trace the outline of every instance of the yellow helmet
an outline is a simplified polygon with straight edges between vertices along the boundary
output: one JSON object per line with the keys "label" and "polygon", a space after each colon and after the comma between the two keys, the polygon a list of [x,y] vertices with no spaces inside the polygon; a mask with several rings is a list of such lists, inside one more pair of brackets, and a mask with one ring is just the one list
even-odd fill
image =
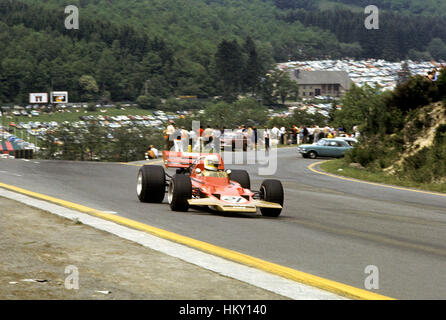
{"label": "yellow helmet", "polygon": [[212,156],[207,156],[204,161],[204,166],[205,170],[214,171],[218,171],[218,167],[220,166],[220,162],[218,157],[215,155],[210,155]]}

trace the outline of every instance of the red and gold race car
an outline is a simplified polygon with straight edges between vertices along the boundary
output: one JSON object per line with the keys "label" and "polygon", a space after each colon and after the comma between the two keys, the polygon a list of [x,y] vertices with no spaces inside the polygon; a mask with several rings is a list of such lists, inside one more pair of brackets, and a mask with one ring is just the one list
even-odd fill
{"label": "red and gold race car", "polygon": [[167,192],[170,208],[174,211],[187,211],[191,207],[209,207],[219,212],[250,213],[256,213],[258,207],[263,216],[278,217],[281,213],[284,200],[284,193],[282,183],[278,180],[268,179],[263,181],[258,191],[252,191],[249,174],[244,170],[225,170],[221,154],[188,153],[164,151],[163,156],[165,169],[176,168],[176,174],[172,176],[167,174],[163,166],[145,165],[139,169],[137,181],[137,196],[141,202],[152,203],[162,203]]}

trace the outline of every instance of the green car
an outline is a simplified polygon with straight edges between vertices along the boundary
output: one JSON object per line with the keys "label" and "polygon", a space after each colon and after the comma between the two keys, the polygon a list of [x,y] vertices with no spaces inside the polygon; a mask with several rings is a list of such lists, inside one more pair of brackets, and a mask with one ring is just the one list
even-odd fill
{"label": "green car", "polygon": [[303,145],[298,146],[298,152],[301,153],[304,158],[308,158],[315,159],[318,157],[334,157],[338,158],[343,157],[345,153],[353,148],[353,147],[349,145],[346,141],[339,139],[320,139],[317,143],[310,145],[309,144]]}

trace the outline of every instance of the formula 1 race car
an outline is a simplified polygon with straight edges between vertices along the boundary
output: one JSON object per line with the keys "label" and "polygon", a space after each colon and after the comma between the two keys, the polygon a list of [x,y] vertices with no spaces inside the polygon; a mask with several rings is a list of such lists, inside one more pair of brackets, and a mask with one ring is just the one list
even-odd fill
{"label": "formula 1 race car", "polygon": [[191,206],[208,207],[219,212],[255,213],[259,207],[263,216],[278,217],[281,213],[284,200],[284,193],[282,183],[277,180],[264,180],[259,191],[251,191],[250,178],[248,172],[244,170],[225,170],[220,154],[187,153],[163,151],[164,164],[166,168],[176,168],[176,174],[171,176],[165,172],[163,166],[145,165],[139,169],[137,181],[137,194],[140,201],[150,203],[162,203],[167,191],[170,210],[186,212]]}

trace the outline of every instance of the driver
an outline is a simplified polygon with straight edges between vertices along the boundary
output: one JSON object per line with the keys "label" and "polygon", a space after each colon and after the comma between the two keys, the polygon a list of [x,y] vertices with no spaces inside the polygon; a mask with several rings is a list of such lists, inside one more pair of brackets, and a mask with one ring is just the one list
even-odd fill
{"label": "driver", "polygon": [[227,173],[225,171],[221,170],[218,169],[220,165],[220,161],[217,155],[211,155],[206,157],[204,161],[204,169],[205,169],[202,173],[203,176],[208,177],[227,177]]}

